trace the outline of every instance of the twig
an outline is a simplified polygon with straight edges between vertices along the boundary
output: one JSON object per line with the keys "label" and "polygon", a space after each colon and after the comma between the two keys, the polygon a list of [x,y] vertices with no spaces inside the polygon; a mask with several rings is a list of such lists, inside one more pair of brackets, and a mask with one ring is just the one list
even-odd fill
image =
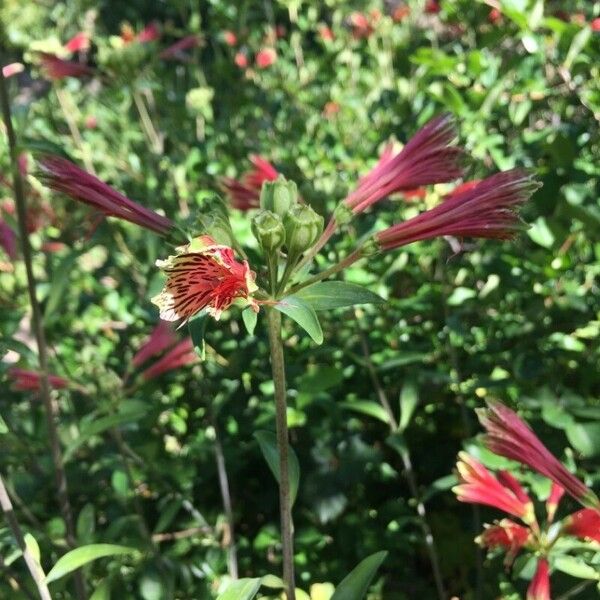
{"label": "twig", "polygon": [[36,585],[39,595],[42,600],[52,600],[49,590],[45,581],[45,575],[39,563],[31,553],[25,542],[22,531],[16,517],[2,477],[0,475],[0,505],[18,546],[21,550],[30,573]]}
{"label": "twig", "polygon": [[4,572],[4,575],[10,586],[14,591],[20,591],[24,593],[30,600],[36,600],[36,596],[26,587],[20,582],[19,578],[15,575],[11,575],[5,562],[2,556],[0,556],[0,571]]}
{"label": "twig", "polygon": [[138,90],[134,90],[132,94],[134,102],[138,111],[143,129],[151,149],[154,154],[161,154],[163,150],[163,143],[161,137],[156,130],[153,123],[144,101]]}
{"label": "twig", "polygon": [[[46,339],[42,323],[41,312],[36,293],[36,280],[33,272],[32,257],[27,228],[27,210],[23,184],[18,164],[17,142],[12,123],[10,106],[4,76],[0,68],[0,101],[8,139],[12,169],[14,194],[18,220],[19,233],[24,264],[26,269],[28,293],[32,312],[32,324],[36,340],[41,377],[41,394],[45,410],[49,441],[54,466],[58,498],[62,517],[65,522],[67,543],[71,549],[76,546],[76,540],[71,507],[68,495],[67,481],[57,427],[57,410],[51,398],[48,380],[48,360]],[[74,576],[77,598],[83,600],[87,597],[82,571],[76,570]]]}
{"label": "twig", "polygon": [[204,527],[194,527],[174,532],[158,533],[152,535],[152,542],[157,543],[171,541],[193,537],[199,534],[206,534],[204,535],[212,534],[212,529]]}
{"label": "twig", "polygon": [[591,579],[580,583],[576,585],[572,588],[557,598],[556,600],[567,600],[575,596],[585,589],[590,585],[594,583]]}

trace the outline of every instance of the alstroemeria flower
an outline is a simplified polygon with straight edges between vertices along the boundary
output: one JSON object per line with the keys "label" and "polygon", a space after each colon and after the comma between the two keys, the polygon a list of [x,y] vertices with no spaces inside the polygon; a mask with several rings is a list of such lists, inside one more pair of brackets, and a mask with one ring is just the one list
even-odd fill
{"label": "alstroemeria flower", "polygon": [[148,338],[142,345],[131,361],[134,367],[138,367],[145,362],[151,357],[162,352],[176,343],[177,338],[169,325],[165,321],[160,321],[153,330],[151,334]]}
{"label": "alstroemeria flower", "polygon": [[531,523],[535,521],[533,505],[527,494],[523,491],[524,496],[516,494],[511,487],[508,487],[496,478],[480,463],[465,452],[460,452],[457,467],[460,478],[459,485],[452,488],[458,500],[462,502],[482,504],[494,507],[514,516],[521,518],[524,522]]}
{"label": "alstroemeria flower", "polygon": [[543,558],[539,558],[537,565],[537,568],[534,576],[528,588],[526,599],[529,600],[551,600],[550,589],[549,564],[547,560]]}
{"label": "alstroemeria flower", "polygon": [[195,352],[192,340],[188,337],[173,347],[170,351],[141,373],[141,377],[147,381],[157,377],[164,373],[189,364],[196,362],[198,358]]}
{"label": "alstroemeria flower", "polygon": [[547,517],[548,523],[552,523],[559,503],[561,499],[565,492],[564,488],[556,483],[552,481],[551,490],[548,498],[546,501],[546,507]]}
{"label": "alstroemeria flower", "polygon": [[392,144],[386,147],[378,163],[369,173],[360,179],[357,187],[343,202],[354,214],[362,212],[371,205],[394,193],[413,189],[430,184],[448,182],[458,178],[462,175],[461,159],[463,152],[453,144],[457,134],[453,119],[448,113],[431,120],[413,136],[400,152],[395,155]]}
{"label": "alstroemeria flower", "polygon": [[71,198],[89,205],[98,210],[107,216],[113,216],[128,221],[162,235],[166,235],[175,226],[171,220],[152,211],[131,200],[96,177],[80,168],[68,160],[58,156],[49,155],[42,158],[39,162],[41,177],[46,186]]}
{"label": "alstroemeria flower", "polygon": [[55,80],[59,80],[70,77],[80,78],[94,73],[93,69],[87,65],[72,61],[62,59],[51,53],[43,52],[39,53],[41,65],[44,73],[49,79]]}
{"label": "alstroemeria flower", "polygon": [[573,513],[564,520],[563,532],[570,535],[586,539],[590,539],[600,543],[600,511],[594,509],[586,508]]}
{"label": "alstroemeria flower", "polygon": [[235,260],[233,251],[230,247],[218,244],[208,236],[194,238],[190,244],[178,248],[177,255],[155,262],[167,275],[167,281],[161,293],[151,299],[160,308],[160,318],[167,321],[183,320],[182,324],[186,323],[192,316],[205,309],[212,316],[218,320],[222,312],[228,308],[236,299],[240,298],[257,310],[257,306],[251,295],[258,289],[255,283],[255,275],[250,269],[247,261],[239,262]]}
{"label": "alstroemeria flower", "polygon": [[533,431],[515,412],[498,402],[490,402],[487,409],[481,409],[477,411],[480,422],[486,430],[485,442],[488,448],[496,454],[525,464],[561,486],[574,498],[585,506],[596,508],[600,508],[600,502],[594,493],[582,482],[565,468],[563,464],[546,448]]}
{"label": "alstroemeria flower", "polygon": [[485,525],[485,529],[480,536],[475,541],[482,546],[489,549],[495,549],[500,548],[506,550],[506,558],[505,563],[508,567],[514,560],[519,551],[530,542],[532,534],[529,528],[516,523],[509,519],[503,519],[493,525]]}
{"label": "alstroemeria flower", "polygon": [[279,174],[273,165],[265,159],[259,156],[251,156],[250,160],[254,168],[250,171],[244,174],[240,180],[232,178],[221,178],[221,185],[229,197],[233,207],[239,210],[248,210],[258,207],[262,185],[266,181],[272,181],[276,180]]}
{"label": "alstroemeria flower", "polygon": [[[37,391],[41,390],[41,384],[42,376],[39,372],[22,369],[17,367],[13,367],[8,370],[8,375],[14,382],[13,389],[21,391]],[[56,389],[61,389],[69,386],[69,381],[62,377],[48,373],[47,379],[50,387]]]}
{"label": "alstroemeria flower", "polygon": [[413,218],[390,227],[376,234],[376,239],[382,249],[387,250],[396,248],[418,241],[444,236],[510,239],[524,227],[517,212],[521,205],[527,201],[539,186],[528,174],[520,170],[516,169],[494,175],[472,186],[463,186],[463,191],[450,193],[441,203]]}

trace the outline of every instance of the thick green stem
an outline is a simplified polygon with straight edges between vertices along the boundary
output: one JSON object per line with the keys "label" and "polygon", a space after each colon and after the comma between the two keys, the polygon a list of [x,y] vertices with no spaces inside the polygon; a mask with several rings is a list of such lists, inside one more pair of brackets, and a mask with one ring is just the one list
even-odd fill
{"label": "thick green stem", "polygon": [[283,560],[283,578],[286,588],[287,600],[295,600],[295,590],[293,552],[293,527],[291,511],[291,499],[288,464],[288,438],[285,369],[283,346],[281,336],[281,314],[273,308],[267,308],[268,328],[276,410],[276,428],[279,457],[279,482],[280,512]]}

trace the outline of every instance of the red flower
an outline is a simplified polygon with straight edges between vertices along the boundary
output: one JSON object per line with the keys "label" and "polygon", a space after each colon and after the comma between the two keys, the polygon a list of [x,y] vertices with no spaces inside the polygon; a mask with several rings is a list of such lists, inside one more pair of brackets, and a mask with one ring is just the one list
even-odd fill
{"label": "red flower", "polygon": [[475,237],[484,238],[510,239],[524,227],[517,213],[518,209],[533,193],[539,185],[526,173],[519,170],[511,170],[489,177],[471,189],[464,192],[451,194],[435,207],[415,217],[376,234],[376,238],[382,249],[387,250],[395,248],[417,241],[442,236]]}
{"label": "red flower", "polygon": [[522,494],[517,495],[511,488],[506,486],[492,475],[484,466],[466,453],[460,452],[457,467],[460,476],[459,485],[452,488],[458,500],[462,502],[489,505],[530,523],[535,521],[533,504],[517,482]]}
{"label": "red flower", "polygon": [[401,4],[393,10],[392,15],[391,15],[394,22],[399,22],[403,21],[406,17],[410,15],[410,7],[404,4]]}
{"label": "red flower", "polygon": [[546,559],[542,558],[538,560],[536,572],[527,590],[527,600],[551,600],[550,591],[550,587],[549,566]]}
{"label": "red flower", "polygon": [[164,351],[175,343],[177,339],[167,322],[161,321],[153,330],[151,334],[134,356],[132,360],[132,365],[137,368],[151,357]]}
{"label": "red flower", "polygon": [[141,43],[146,43],[158,40],[160,37],[160,32],[158,27],[156,23],[152,23],[148,25],[142,30],[138,33],[135,39]]}
{"label": "red flower", "polygon": [[341,108],[338,102],[330,101],[325,104],[323,111],[323,116],[326,118],[332,118],[339,113]]}
{"label": "red flower", "polygon": [[413,199],[421,199],[427,197],[427,190],[423,187],[420,187],[409,190],[405,190],[401,192],[404,198],[412,200]]}
{"label": "red flower", "polygon": [[175,321],[183,318],[183,325],[193,316],[204,309],[218,321],[222,312],[238,298],[244,299],[251,306],[257,310],[257,305],[250,295],[257,290],[255,275],[249,268],[247,261],[240,263],[235,260],[233,250],[227,246],[219,245],[209,236],[202,236],[194,239],[189,245],[178,248],[178,253],[165,260],[160,260],[155,264],[167,274],[167,281],[161,293],[151,299],[160,308],[160,318],[167,321]]}
{"label": "red flower", "polygon": [[234,58],[234,63],[240,68],[246,68],[248,65],[248,59],[245,53],[241,51],[237,52]]}
{"label": "red flower", "polygon": [[17,62],[11,63],[2,67],[2,71],[4,78],[8,78],[22,72],[24,69],[24,64]]}
{"label": "red flower", "polygon": [[240,210],[247,210],[258,207],[261,189],[264,181],[273,181],[277,179],[278,173],[274,166],[265,159],[259,156],[251,156],[250,160],[254,166],[252,170],[242,176],[240,180],[232,178],[222,178],[221,184],[230,199],[232,206]]}
{"label": "red flower", "polygon": [[586,506],[594,508],[600,507],[600,502],[593,492],[582,482],[567,470],[557,458],[552,455],[535,434],[531,428],[512,410],[497,402],[490,402],[487,409],[478,409],[478,416],[481,423],[486,430],[485,442],[488,448],[494,453],[527,465],[561,486],[574,498]]}
{"label": "red flower", "polygon": [[199,38],[195,35],[190,35],[185,37],[184,37],[165,49],[159,54],[159,58],[166,60],[185,60],[188,58],[184,51],[199,46]]}
{"label": "red flower", "polygon": [[85,32],[79,32],[64,45],[65,50],[73,53],[74,52],[85,51],[89,49],[90,45],[90,40],[88,36]]}
{"label": "red flower", "polygon": [[187,338],[178,344],[163,357],[157,361],[151,366],[142,372],[141,377],[147,381],[157,377],[164,373],[189,364],[196,362],[197,358],[191,338]]}
{"label": "red flower", "polygon": [[521,525],[514,522],[509,519],[503,519],[494,525],[485,525],[485,528],[481,535],[475,541],[485,548],[492,549],[500,548],[506,550],[506,557],[505,564],[509,566],[513,561],[520,550],[531,541],[531,530],[527,527]]}
{"label": "red flower", "polygon": [[498,480],[502,485],[511,490],[516,497],[522,502],[526,504],[532,502],[530,498],[524,489],[516,478],[506,470],[499,470],[496,476]]}
{"label": "red flower", "polygon": [[565,492],[564,488],[554,482],[552,482],[551,490],[548,498],[546,501],[546,509],[548,522],[552,523],[559,503],[561,499]]}
{"label": "red flower", "polygon": [[237,43],[237,37],[235,33],[231,31],[227,30],[223,32],[223,39],[228,46],[232,47],[236,45]]}
{"label": "red flower", "polygon": [[564,520],[563,532],[576,537],[593,540],[600,543],[600,510],[587,508],[575,512]]}
{"label": "red flower", "polygon": [[416,133],[399,153],[394,155],[392,146],[388,144],[376,166],[366,175],[361,178],[355,191],[348,196],[344,202],[355,214],[363,211],[371,205],[395,192],[413,189],[428,184],[451,181],[461,176],[462,170],[459,161],[463,151],[452,145],[457,133],[451,115],[445,114],[432,120]]}
{"label": "red flower", "polygon": [[174,225],[171,220],[152,211],[129,199],[93,175],[81,169],[68,160],[57,156],[48,155],[40,160],[41,176],[46,186],[71,198],[89,205],[108,216],[113,216],[133,223],[162,235],[166,235]]}
{"label": "red flower", "polygon": [[436,14],[440,12],[441,11],[441,7],[438,0],[427,0],[425,7],[425,12],[429,14]]}
{"label": "red flower", "polygon": [[85,119],[84,123],[86,128],[89,129],[94,129],[96,128],[98,124],[97,117],[94,115],[88,115]]}
{"label": "red flower", "polygon": [[69,77],[79,78],[93,74],[93,69],[86,65],[77,62],[64,60],[51,53],[39,52],[42,68],[45,75],[52,80],[60,80]]}
{"label": "red flower", "polygon": [[501,11],[497,8],[492,8],[488,14],[488,18],[489,22],[495,25],[501,22],[502,20],[502,15]]}
{"label": "red flower", "polygon": [[367,38],[373,33],[374,29],[367,16],[362,13],[358,12],[353,12],[349,18],[349,22],[352,28],[352,34],[356,39]]}
{"label": "red flower", "polygon": [[[40,373],[34,371],[13,367],[8,370],[8,375],[14,382],[13,388],[16,390],[25,391],[37,391],[41,390],[41,383],[42,377]],[[48,382],[49,386],[55,389],[61,389],[69,386],[69,382],[64,378],[56,375],[48,374]]]}
{"label": "red flower", "polygon": [[275,48],[268,47],[260,50],[257,54],[255,60],[257,67],[262,69],[267,68],[274,64],[277,60],[277,54]]}
{"label": "red flower", "polygon": [[17,257],[17,238],[15,233],[11,227],[4,221],[0,219],[0,247],[2,247],[10,259],[13,260]]}
{"label": "red flower", "polygon": [[590,25],[593,32],[600,32],[600,17],[599,17],[592,20]]}
{"label": "red flower", "polygon": [[318,29],[319,34],[321,39],[326,42],[332,41],[336,38],[331,28],[326,25],[321,25]]}

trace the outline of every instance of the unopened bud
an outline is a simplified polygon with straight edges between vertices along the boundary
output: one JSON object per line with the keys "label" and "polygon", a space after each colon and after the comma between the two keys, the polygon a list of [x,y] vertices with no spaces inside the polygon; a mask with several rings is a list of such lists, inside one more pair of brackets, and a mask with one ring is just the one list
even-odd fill
{"label": "unopened bud", "polygon": [[323,231],[324,223],[323,217],[315,212],[309,205],[297,205],[290,210],[284,217],[284,222],[286,237],[286,245],[290,255],[297,255],[302,253],[313,246]]}
{"label": "unopened bud", "polygon": [[282,246],[285,241],[285,231],[283,223],[280,217],[276,214],[268,210],[261,210],[252,220],[252,232],[263,250],[268,253],[276,250]]}
{"label": "unopened bud", "polygon": [[298,196],[297,186],[295,182],[286,180],[281,174],[275,181],[265,181],[262,186],[260,198],[260,207],[282,217],[296,204]]}
{"label": "unopened bud", "polygon": [[222,199],[217,196],[211,196],[203,199],[201,210],[196,219],[196,229],[202,233],[210,236],[218,243],[232,246],[233,234],[226,206]]}

